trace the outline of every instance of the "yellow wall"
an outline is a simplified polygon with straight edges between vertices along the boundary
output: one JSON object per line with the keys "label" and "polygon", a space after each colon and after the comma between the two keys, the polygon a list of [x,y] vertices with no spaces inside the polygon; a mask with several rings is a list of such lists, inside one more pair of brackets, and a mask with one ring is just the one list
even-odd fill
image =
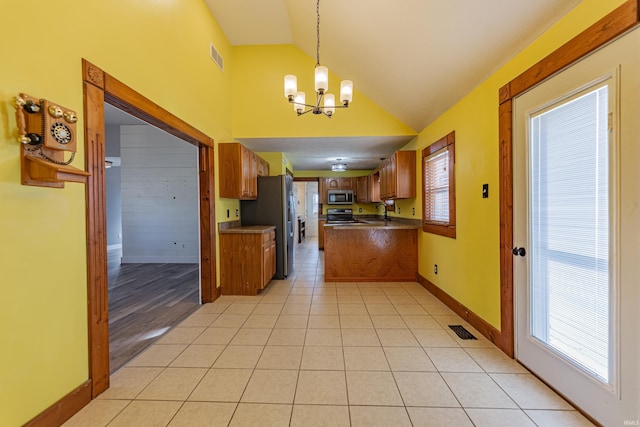
{"label": "yellow wall", "polygon": [[280,152],[257,152],[257,154],[269,163],[269,175],[272,176],[285,175],[288,169],[293,172],[293,166],[289,160],[284,153]]}
{"label": "yellow wall", "polygon": [[[425,129],[409,144],[402,149],[417,149],[417,188],[421,188],[420,150],[452,131],[456,131],[456,180],[457,238],[453,239],[421,232],[419,236],[419,273],[434,283],[494,326],[500,329],[499,222],[498,117],[498,89],[624,2],[623,0],[583,0],[580,4],[553,27]],[[416,218],[422,218],[422,201],[420,196],[414,201],[404,201],[397,203],[402,209],[402,216],[413,206],[416,210]],[[481,199],[482,183],[489,183],[489,199]],[[438,264],[438,276],[433,273],[433,264]]]}
{"label": "yellow wall", "polygon": [[[21,425],[84,382],[88,378],[84,201],[84,186],[70,183],[64,190],[21,186],[12,97],[22,91],[82,111],[81,58],[85,58],[219,142],[241,137],[411,135],[415,133],[356,91],[352,108],[323,121],[308,116],[296,117],[282,93],[282,76],[287,73],[298,74],[300,89],[311,88],[314,60],[291,46],[231,47],[202,0],[119,0],[101,1],[65,0],[38,3],[0,0],[2,14],[0,83],[0,334],[5,350],[0,353],[0,425]],[[420,149],[454,129],[456,133],[457,168],[458,238],[454,240],[420,233],[420,272],[493,325],[499,327],[498,189],[497,100],[498,88],[623,2],[619,0],[583,0],[578,7],[538,40],[423,131],[406,149]],[[227,221],[226,209],[236,210],[239,201],[216,197],[217,221]],[[226,61],[224,73],[209,59],[209,44],[212,40]],[[419,219],[421,200],[399,202],[403,216],[414,206]],[[490,199],[480,199],[481,183],[490,183]],[[82,168],[82,134],[75,166]],[[279,97],[282,102],[267,108],[264,102]],[[432,276],[432,263],[439,263],[439,276]],[[338,85],[339,78],[331,74],[331,86]],[[79,130],[85,125],[80,114]]]}
{"label": "yellow wall", "polygon": [[[116,0],[104,1],[62,0],[35,3],[0,0],[3,22],[0,28],[0,55],[3,59],[0,72],[0,333],[3,349],[0,353],[0,426],[22,425],[88,379],[86,286],[86,251],[84,185],[75,183],[67,184],[65,190],[21,186],[15,120],[12,98],[20,92],[52,100],[79,112],[78,130],[84,127],[81,58],[85,58],[216,140],[228,140],[232,138],[231,99],[232,49],[202,0]],[[226,60],[223,74],[209,57],[209,44],[212,40]],[[83,169],[83,140],[82,131],[78,142],[79,150],[74,165]],[[218,219],[225,203],[217,199]]]}
{"label": "yellow wall", "polygon": [[[360,93],[355,82],[353,104],[346,110],[337,110],[332,119],[316,117],[311,113],[298,117],[284,96],[283,79],[285,74],[296,74],[298,78],[298,90],[307,92],[308,102],[313,101],[309,97],[313,94],[314,60],[292,45],[264,45],[262,46],[243,46],[234,48],[234,67],[233,83],[234,93],[233,116],[233,133],[235,138],[253,138],[311,136],[368,136],[415,135],[414,131],[396,119]],[[329,80],[329,93],[339,94],[340,77],[330,73]]]}

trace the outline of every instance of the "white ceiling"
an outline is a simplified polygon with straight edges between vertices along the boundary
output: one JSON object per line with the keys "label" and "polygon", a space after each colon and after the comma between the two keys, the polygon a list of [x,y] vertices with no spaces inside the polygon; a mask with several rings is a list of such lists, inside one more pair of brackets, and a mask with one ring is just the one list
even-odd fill
{"label": "white ceiling", "polygon": [[[321,36],[320,61],[341,78],[353,80],[356,89],[418,133],[534,40],[581,1],[573,0],[320,0]],[[205,0],[232,45],[294,44],[314,59],[316,55],[316,0]],[[370,169],[378,165],[380,157],[385,157],[408,142],[407,137],[369,138],[247,139],[241,141],[254,151],[283,151],[297,170],[329,168],[331,158],[345,157],[350,169]]]}

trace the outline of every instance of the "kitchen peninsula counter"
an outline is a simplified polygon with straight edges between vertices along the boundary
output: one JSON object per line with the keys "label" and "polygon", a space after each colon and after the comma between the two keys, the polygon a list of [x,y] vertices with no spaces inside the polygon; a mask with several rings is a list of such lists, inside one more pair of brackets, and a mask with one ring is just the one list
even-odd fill
{"label": "kitchen peninsula counter", "polygon": [[325,281],[329,282],[344,281],[416,281],[418,269],[417,254],[417,235],[419,227],[410,221],[399,221],[395,220],[387,221],[379,219],[363,219],[356,223],[344,224],[328,224],[324,226],[325,238],[324,237]]}

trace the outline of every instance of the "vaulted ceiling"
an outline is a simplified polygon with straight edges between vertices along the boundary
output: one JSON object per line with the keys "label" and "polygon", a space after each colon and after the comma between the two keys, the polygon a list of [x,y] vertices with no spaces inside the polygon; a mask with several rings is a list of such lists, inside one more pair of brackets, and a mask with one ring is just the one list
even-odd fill
{"label": "vaulted ceiling", "polygon": [[[351,79],[358,90],[418,133],[578,4],[577,0],[320,0],[321,63],[342,78]],[[293,44],[312,57],[316,56],[316,0],[205,0],[232,45]],[[343,144],[337,139],[313,145],[324,152],[311,155],[303,141],[273,139],[268,141],[274,151],[282,149],[298,169],[313,169],[321,165],[313,162],[316,157],[325,161],[321,168],[326,168],[326,158],[340,153],[334,150]],[[365,144],[358,146],[358,141],[350,141],[348,146],[370,153],[360,153],[360,157],[377,158],[390,154],[406,141],[383,138],[372,148]],[[261,140],[261,148],[264,152],[265,141]],[[251,146],[251,140],[245,140],[245,144]]]}
{"label": "vaulted ceiling", "polygon": [[[320,0],[320,62],[341,78],[353,80],[356,89],[393,116],[418,133],[528,45],[580,2],[574,0]],[[233,46],[284,44],[295,45],[315,60],[316,54],[316,0],[205,0],[214,17]],[[412,137],[336,138],[319,138],[279,138],[241,139],[244,144],[257,151],[283,151],[297,170],[328,168],[327,158],[345,157],[350,169],[369,169],[375,167],[381,157],[386,157],[407,143]],[[349,146],[348,154],[341,150]]]}

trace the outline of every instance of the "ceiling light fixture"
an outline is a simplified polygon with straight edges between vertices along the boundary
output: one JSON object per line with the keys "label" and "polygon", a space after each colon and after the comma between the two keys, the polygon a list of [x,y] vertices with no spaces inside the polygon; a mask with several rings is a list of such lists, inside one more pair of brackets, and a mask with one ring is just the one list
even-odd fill
{"label": "ceiling light fixture", "polygon": [[306,104],[305,93],[297,91],[297,77],[291,74],[284,76],[284,94],[290,103],[294,103],[294,110],[298,116],[311,112],[316,115],[323,114],[331,118],[336,108],[347,108],[352,100],[353,94],[353,82],[350,80],[343,80],[340,85],[340,99],[342,105],[335,106],[335,95],[327,93],[329,80],[329,72],[327,66],[320,66],[320,17],[319,6],[320,0],[317,0],[317,6],[316,10],[317,16],[317,62],[315,68],[315,81],[316,101],[315,105],[311,104]]}
{"label": "ceiling light fixture", "polygon": [[341,160],[343,159],[338,158],[337,160],[336,158],[336,163],[333,163],[331,166],[331,171],[336,172],[343,172],[347,170],[347,164],[345,163],[341,163]]}

